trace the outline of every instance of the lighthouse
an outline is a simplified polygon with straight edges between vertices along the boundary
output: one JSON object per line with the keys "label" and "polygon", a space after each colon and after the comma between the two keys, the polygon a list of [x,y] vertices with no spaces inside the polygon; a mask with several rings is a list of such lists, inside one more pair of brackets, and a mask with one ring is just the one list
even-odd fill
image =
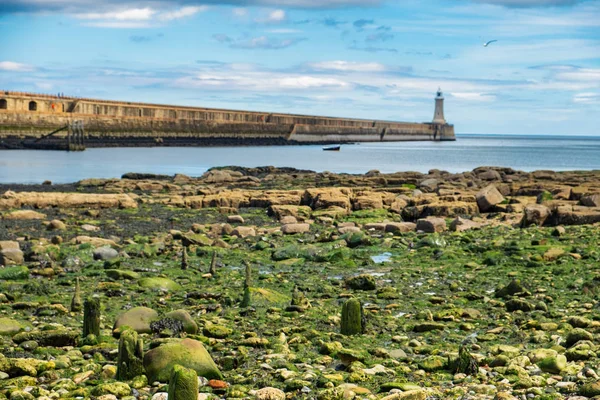
{"label": "lighthouse", "polygon": [[435,110],[433,120],[432,122],[435,124],[446,124],[446,121],[444,115],[444,98],[441,89],[438,89],[437,94],[435,98]]}

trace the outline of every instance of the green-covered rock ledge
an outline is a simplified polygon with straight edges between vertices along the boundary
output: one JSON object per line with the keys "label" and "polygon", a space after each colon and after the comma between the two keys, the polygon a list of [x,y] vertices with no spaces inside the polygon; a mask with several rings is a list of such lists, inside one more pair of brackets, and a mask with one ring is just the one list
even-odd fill
{"label": "green-covered rock ledge", "polygon": [[523,172],[505,168],[484,167],[457,175],[441,171],[354,175],[284,169],[231,167],[211,170],[199,178],[128,173],[120,179],[91,179],[67,185],[0,185],[0,399],[219,399],[230,398],[271,400],[298,399],[336,400],[347,399],[600,399],[600,249],[600,172]]}

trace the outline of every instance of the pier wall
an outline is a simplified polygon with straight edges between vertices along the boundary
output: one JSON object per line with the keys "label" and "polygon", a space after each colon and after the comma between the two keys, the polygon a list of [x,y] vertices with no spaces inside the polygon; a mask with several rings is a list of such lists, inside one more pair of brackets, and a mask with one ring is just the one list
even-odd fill
{"label": "pier wall", "polygon": [[[454,140],[454,130],[452,125],[427,124],[272,113],[191,107],[86,99],[15,92],[0,92],[0,140],[24,138],[38,138],[74,120],[83,120],[85,129],[86,139],[90,146],[135,145],[210,145],[213,138],[215,144],[254,144],[332,143],[425,140]],[[67,133],[58,133],[56,137],[64,137]]]}

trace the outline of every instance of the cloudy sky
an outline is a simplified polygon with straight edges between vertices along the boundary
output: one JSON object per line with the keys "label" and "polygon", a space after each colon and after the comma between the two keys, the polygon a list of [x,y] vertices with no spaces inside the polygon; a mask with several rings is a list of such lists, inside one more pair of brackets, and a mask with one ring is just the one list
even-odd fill
{"label": "cloudy sky", "polygon": [[[486,133],[600,135],[600,0],[228,0],[0,0],[0,89],[51,93],[109,99],[240,109],[422,122],[432,120],[434,92],[441,86],[446,98],[446,118],[456,126],[457,133]],[[499,40],[484,48],[484,41]]]}

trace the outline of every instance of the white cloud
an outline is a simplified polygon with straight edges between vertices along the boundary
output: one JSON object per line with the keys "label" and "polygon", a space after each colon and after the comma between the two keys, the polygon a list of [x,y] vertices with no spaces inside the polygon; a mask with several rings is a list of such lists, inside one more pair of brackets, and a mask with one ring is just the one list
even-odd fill
{"label": "white cloud", "polygon": [[359,62],[339,61],[327,61],[323,62],[311,63],[307,65],[310,67],[319,70],[328,70],[350,72],[378,72],[385,71],[386,67],[382,64],[374,62],[363,63]]}
{"label": "white cloud", "polygon": [[600,104],[600,93],[586,92],[588,93],[580,93],[576,94],[573,98],[573,102],[581,104]]}
{"label": "white cloud", "polygon": [[600,83],[600,69],[579,68],[577,69],[573,69],[566,71],[562,71],[555,75],[557,79],[562,79],[566,80],[579,81]]}
{"label": "white cloud", "polygon": [[169,11],[161,11],[148,7],[142,8],[122,9],[124,10],[96,13],[82,13],[74,14],[75,18],[87,21],[84,25],[89,26],[107,28],[146,28],[160,24],[160,22],[167,22],[192,16],[200,12],[207,10],[208,6],[189,6]]}
{"label": "white cloud", "polygon": [[277,9],[272,11],[268,13],[266,17],[262,18],[256,19],[256,22],[260,23],[271,24],[278,24],[284,22],[287,18],[286,12],[285,11],[281,9]]}
{"label": "white cloud", "polygon": [[206,6],[187,6],[189,7],[184,7],[174,11],[167,12],[161,13],[158,17],[160,20],[167,21],[184,18],[187,17],[192,16],[200,12],[206,11],[209,8]]}
{"label": "white cloud", "polygon": [[0,71],[22,72],[29,72],[34,70],[34,67],[30,65],[15,62],[9,61],[0,61]]}
{"label": "white cloud", "polygon": [[93,13],[85,13],[75,14],[75,18],[90,20],[105,20],[128,21],[147,21],[151,19],[156,12],[156,11],[150,8],[146,7],[147,8],[140,8],[128,9],[121,11],[115,12]]}
{"label": "white cloud", "polygon": [[491,94],[476,92],[451,92],[450,95],[454,97],[462,100],[482,102],[490,102],[496,100],[496,96]]}

